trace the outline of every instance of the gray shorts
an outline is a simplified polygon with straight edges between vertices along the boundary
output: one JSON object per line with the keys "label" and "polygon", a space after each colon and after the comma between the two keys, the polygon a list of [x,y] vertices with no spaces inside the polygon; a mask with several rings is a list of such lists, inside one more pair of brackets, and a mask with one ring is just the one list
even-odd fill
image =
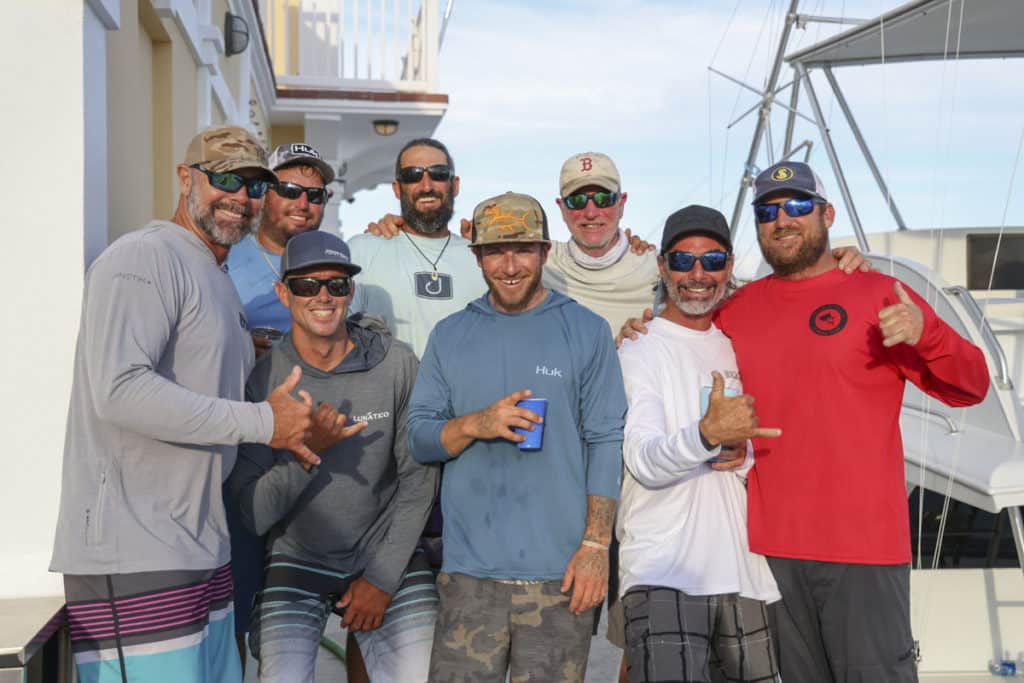
{"label": "gray shorts", "polygon": [[505,683],[507,671],[516,683],[535,681],[547,683],[583,683],[590,649],[593,609],[577,616],[568,610],[570,598],[560,592],[560,581],[510,583],[458,574],[441,573],[436,580],[441,603],[435,629],[429,681],[439,683],[484,682]]}
{"label": "gray shorts", "polygon": [[787,683],[828,683],[833,680],[853,683],[917,683],[916,652],[910,624],[909,593],[910,565],[875,565],[836,563],[767,557],[784,601],[774,606],[780,661]]}
{"label": "gray shorts", "polygon": [[639,586],[630,589],[621,601],[625,609],[629,683],[682,682],[713,682],[774,683],[780,680],[765,603],[733,594],[702,596],[691,596],[671,588]]}

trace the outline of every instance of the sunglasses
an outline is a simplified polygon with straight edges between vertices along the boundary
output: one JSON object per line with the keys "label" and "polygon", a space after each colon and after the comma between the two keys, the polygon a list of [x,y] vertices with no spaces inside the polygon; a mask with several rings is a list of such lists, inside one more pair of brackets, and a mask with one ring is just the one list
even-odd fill
{"label": "sunglasses", "polygon": [[332,196],[332,192],[328,189],[323,187],[308,187],[289,182],[281,182],[271,186],[275,193],[286,199],[292,200],[296,200],[304,193],[307,195],[309,203],[317,205],[322,204]]}
{"label": "sunglasses", "polygon": [[326,286],[329,295],[333,297],[343,297],[348,296],[351,290],[350,279],[347,275],[325,279],[319,279],[307,277],[301,278],[290,278],[286,280],[286,284],[293,295],[301,297],[313,297],[318,295],[322,287]]}
{"label": "sunglasses", "polygon": [[690,252],[680,251],[670,251],[665,254],[669,270],[679,272],[687,272],[691,271],[699,259],[704,271],[709,272],[718,272],[724,270],[730,256],[728,252],[721,250],[712,250],[699,255]]}
{"label": "sunglasses", "polygon": [[449,181],[453,175],[453,170],[449,165],[443,164],[439,164],[426,167],[416,166],[404,167],[400,169],[396,177],[399,182],[403,184],[411,184],[420,182],[423,177],[424,173],[428,174],[431,180],[439,182]]}
{"label": "sunglasses", "polygon": [[618,192],[600,191],[589,193],[576,193],[562,198],[564,203],[569,209],[578,210],[584,209],[589,199],[592,200],[596,208],[602,209],[613,206],[619,201],[619,196]]}
{"label": "sunglasses", "polygon": [[247,178],[235,172],[211,172],[197,164],[190,167],[202,172],[206,175],[211,186],[218,190],[232,194],[238,192],[242,187],[246,188],[249,199],[259,199],[263,197],[270,185],[265,179]]}
{"label": "sunglasses", "polygon": [[775,221],[778,216],[778,212],[780,207],[784,210],[787,215],[794,218],[804,216],[809,214],[813,211],[815,204],[826,204],[823,200],[812,198],[793,198],[781,204],[756,204],[754,207],[755,216],[758,223],[766,223]]}

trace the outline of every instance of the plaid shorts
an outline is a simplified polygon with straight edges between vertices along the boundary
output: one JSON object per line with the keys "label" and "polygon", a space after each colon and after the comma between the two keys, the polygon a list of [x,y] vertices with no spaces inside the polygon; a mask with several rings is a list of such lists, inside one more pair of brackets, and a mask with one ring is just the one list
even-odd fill
{"label": "plaid shorts", "polygon": [[681,682],[709,682],[776,683],[780,681],[777,658],[768,624],[767,609],[763,602],[733,594],[702,596],[691,596],[671,588],[639,586],[630,589],[622,599],[626,618],[627,658],[630,683]]}

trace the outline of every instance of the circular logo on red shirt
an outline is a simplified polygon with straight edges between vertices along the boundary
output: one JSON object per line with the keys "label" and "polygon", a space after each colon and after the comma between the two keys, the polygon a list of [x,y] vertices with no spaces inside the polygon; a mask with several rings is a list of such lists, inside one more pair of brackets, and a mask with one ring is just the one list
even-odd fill
{"label": "circular logo on red shirt", "polygon": [[827,336],[833,335],[841,331],[846,325],[848,318],[846,311],[839,305],[835,304],[827,304],[817,308],[811,315],[809,323],[812,331],[818,335]]}

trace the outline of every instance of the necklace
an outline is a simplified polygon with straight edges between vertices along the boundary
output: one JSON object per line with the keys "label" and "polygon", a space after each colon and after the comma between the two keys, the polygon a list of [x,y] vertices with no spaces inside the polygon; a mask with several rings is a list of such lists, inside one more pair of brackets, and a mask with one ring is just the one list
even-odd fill
{"label": "necklace", "polygon": [[450,231],[443,246],[435,261],[431,261],[426,255],[412,239],[407,232],[403,230],[402,232],[416,250],[432,266],[431,278],[433,281],[437,281],[439,276],[437,265],[443,256],[450,242],[451,236]]}
{"label": "necklace", "polygon": [[272,262],[268,255],[268,250],[262,245],[257,236],[255,239],[258,249],[263,257],[268,266],[273,272],[278,280],[282,279],[278,268]]}

